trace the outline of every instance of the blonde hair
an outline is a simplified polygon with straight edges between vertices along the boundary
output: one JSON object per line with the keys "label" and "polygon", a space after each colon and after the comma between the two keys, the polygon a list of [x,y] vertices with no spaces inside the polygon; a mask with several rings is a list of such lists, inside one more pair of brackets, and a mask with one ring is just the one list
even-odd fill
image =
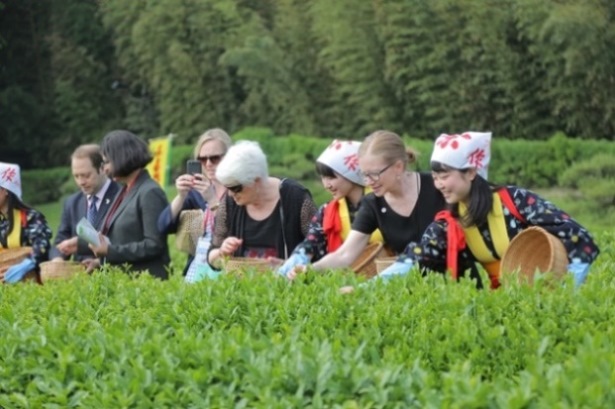
{"label": "blonde hair", "polygon": [[224,145],[225,153],[227,152],[232,144],[232,141],[230,137],[227,132],[220,128],[213,128],[204,132],[199,138],[195,146],[193,155],[195,159],[199,156],[199,152],[204,144],[212,140],[220,141]]}
{"label": "blonde hair", "polygon": [[406,165],[416,163],[418,152],[412,148],[406,147],[400,136],[393,132],[385,130],[378,130],[366,137],[359,149],[359,157],[369,154],[382,157],[388,163],[393,163],[399,159]]}

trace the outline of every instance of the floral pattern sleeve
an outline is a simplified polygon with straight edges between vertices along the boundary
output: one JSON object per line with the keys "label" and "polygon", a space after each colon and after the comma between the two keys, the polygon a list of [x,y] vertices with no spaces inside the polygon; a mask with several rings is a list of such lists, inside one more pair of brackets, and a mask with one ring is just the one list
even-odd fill
{"label": "floral pattern sleeve", "polygon": [[28,209],[26,216],[26,225],[22,230],[22,246],[31,246],[33,249],[33,255],[37,266],[42,262],[48,260],[49,255],[50,243],[52,232],[48,225],[44,216],[39,212],[33,209]]}
{"label": "floral pattern sleeve", "polygon": [[323,229],[323,224],[324,210],[327,204],[320,206],[309,222],[308,230],[304,241],[301,243],[294,249],[293,254],[299,252],[302,248],[305,252],[305,254],[312,256],[312,262],[316,261],[326,254],[327,242]]}
{"label": "floral pattern sleeve", "polygon": [[[566,213],[548,201],[528,190],[516,187],[508,187],[509,192],[519,212],[526,219],[527,224],[541,227],[560,239],[564,245],[568,253],[569,262],[576,258],[585,263],[591,263],[595,260],[599,253],[599,249],[589,231],[582,226]],[[512,216],[507,228],[518,230],[518,223]],[[509,214],[506,208],[504,214]]]}
{"label": "floral pattern sleeve", "polygon": [[[561,240],[567,250],[569,262],[576,258],[585,263],[592,263],[599,254],[599,250],[590,233],[566,213],[551,203],[531,191],[513,186],[506,187],[519,213],[525,220],[517,220],[506,206],[502,206],[508,235],[510,240],[530,225],[541,227]],[[434,221],[427,227],[419,243],[409,243],[399,258],[400,262],[410,260],[432,270],[441,271],[446,270],[447,226],[447,221]],[[459,253],[459,265],[464,269],[474,263],[475,258],[467,248]],[[488,248],[493,249],[494,247],[487,223],[478,227]]]}
{"label": "floral pattern sleeve", "polygon": [[[447,262],[446,258],[447,250],[447,239],[448,223],[443,220],[438,220],[433,222],[428,226],[419,242],[410,242],[406,247],[403,253],[399,256],[398,261],[406,262],[410,261],[432,271],[445,272],[447,267]],[[459,264],[462,270],[470,268],[476,262],[473,256],[466,248],[459,253]]]}

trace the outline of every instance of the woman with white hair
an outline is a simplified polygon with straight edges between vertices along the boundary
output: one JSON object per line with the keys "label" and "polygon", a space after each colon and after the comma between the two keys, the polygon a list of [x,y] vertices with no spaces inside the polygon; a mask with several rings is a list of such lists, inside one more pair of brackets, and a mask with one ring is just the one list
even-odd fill
{"label": "woman with white hair", "polygon": [[241,141],[230,148],[216,170],[216,177],[228,190],[227,196],[221,203],[215,218],[212,246],[208,255],[209,264],[215,268],[220,268],[221,257],[234,256],[276,259],[286,259],[289,254],[307,235],[310,221],[316,211],[316,207],[308,190],[297,182],[289,179],[281,179],[269,176],[266,156],[256,141]]}
{"label": "woman with white hair", "polygon": [[[370,189],[366,189],[364,180],[359,167],[358,154],[361,142],[353,141],[334,140],[316,160],[316,171],[320,175],[322,184],[333,196],[332,200],[320,207],[311,222],[308,234],[304,241],[295,248],[291,257],[278,269],[278,273],[285,276],[296,266],[316,261],[339,248],[350,233],[352,224],[363,197]],[[381,231],[377,229],[370,235],[369,242],[374,243],[383,242]]]}

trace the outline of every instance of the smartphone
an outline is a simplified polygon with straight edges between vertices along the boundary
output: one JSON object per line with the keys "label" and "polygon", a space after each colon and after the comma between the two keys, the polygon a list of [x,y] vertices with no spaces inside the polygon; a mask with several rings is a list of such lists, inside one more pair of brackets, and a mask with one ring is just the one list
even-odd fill
{"label": "smartphone", "polygon": [[197,174],[201,174],[202,172],[201,162],[197,160],[188,160],[186,163],[186,171],[187,173],[192,175]]}

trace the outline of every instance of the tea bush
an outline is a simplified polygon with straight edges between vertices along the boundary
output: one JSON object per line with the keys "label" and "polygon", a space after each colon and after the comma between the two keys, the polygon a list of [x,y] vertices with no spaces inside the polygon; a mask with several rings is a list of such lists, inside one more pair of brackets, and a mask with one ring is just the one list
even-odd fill
{"label": "tea bush", "polygon": [[338,293],[338,287],[362,281],[342,271],[325,274],[307,273],[294,283],[269,275],[235,278],[231,276],[187,286],[177,272],[167,283],[144,276],[133,278],[113,269],[59,283],[7,285],[0,288],[0,406],[8,408],[49,407],[255,407],[259,408],[320,407],[334,408],[547,407],[614,407],[615,401],[615,335],[613,302],[615,259],[615,232],[597,234],[603,251],[584,286],[575,291],[570,280],[551,288],[542,279],[532,288],[512,285],[496,291],[476,290],[473,282],[450,283],[435,274],[422,279],[416,273],[385,284],[375,283],[344,297]]}

